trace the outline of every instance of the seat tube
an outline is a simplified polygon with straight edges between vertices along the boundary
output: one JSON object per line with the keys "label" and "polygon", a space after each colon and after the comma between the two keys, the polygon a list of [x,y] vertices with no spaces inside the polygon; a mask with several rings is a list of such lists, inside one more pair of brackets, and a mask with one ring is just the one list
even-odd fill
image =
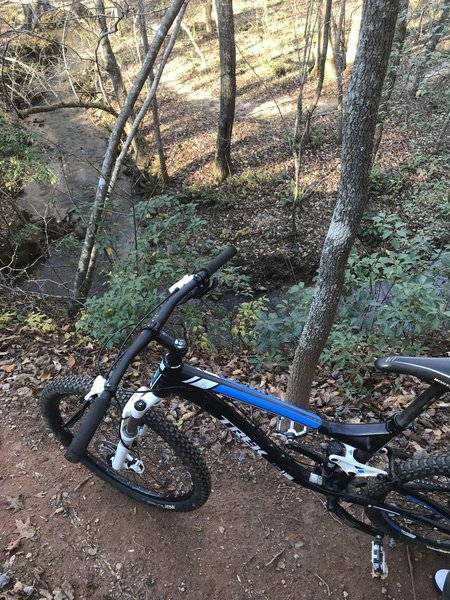
{"label": "seat tube", "polygon": [[444,387],[438,384],[433,384],[421,394],[408,406],[401,412],[394,415],[393,418],[395,425],[403,429],[407,428],[417,417],[437,399],[448,391]]}

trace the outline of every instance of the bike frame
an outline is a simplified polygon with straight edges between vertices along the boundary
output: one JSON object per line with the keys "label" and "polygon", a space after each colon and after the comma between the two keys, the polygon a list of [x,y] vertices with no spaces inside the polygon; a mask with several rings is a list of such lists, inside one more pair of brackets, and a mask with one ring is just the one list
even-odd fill
{"label": "bike frame", "polygon": [[[236,254],[236,248],[229,246],[196,273],[184,277],[170,288],[170,293],[163,305],[114,364],[105,378],[98,376],[86,398],[82,412],[90,405],[89,411],[66,450],[65,457],[70,461],[76,463],[82,460],[90,441],[106,414],[127,369],[137,355],[154,340],[168,350],[149,387],[139,388],[123,406],[119,439],[110,467],[116,471],[125,469],[142,472],[146,467],[141,460],[130,459],[129,452],[136,440],[146,433],[145,413],[173,393],[195,404],[216,418],[259,455],[280,471],[282,475],[302,486],[327,496],[327,508],[347,524],[375,537],[372,548],[372,563],[376,572],[384,572],[381,542],[384,532],[355,518],[338,504],[341,500],[377,510],[388,517],[396,515],[411,519],[411,511],[381,502],[353,491],[352,484],[355,477],[382,477],[388,479],[390,489],[397,490],[417,504],[426,506],[433,513],[450,521],[450,512],[428,500],[407,483],[402,484],[396,477],[394,451],[383,447],[406,428],[430,405],[447,391],[448,383],[434,377],[430,386],[403,410],[384,422],[368,424],[345,424],[330,422],[313,413],[236,382],[184,364],[183,359],[187,352],[187,342],[182,339],[174,339],[162,330],[174,310],[180,304],[194,298],[200,298],[209,291],[213,274]],[[290,443],[291,448],[314,462],[318,467],[301,466],[285,449],[275,443],[247,416],[235,405],[237,401],[273,414],[328,436],[331,440],[324,455],[301,445]],[[388,472],[367,465],[370,458],[379,451],[385,452],[390,460]],[[413,520],[450,535],[450,528],[418,513],[413,513]],[[303,436],[292,425],[284,435],[287,441]],[[407,537],[416,538],[412,532],[400,530]],[[429,368],[424,378],[428,380]]]}
{"label": "bike frame", "polygon": [[[263,457],[285,477],[306,488],[326,495],[328,499],[327,508],[347,524],[373,536],[384,536],[383,532],[357,519],[340,506],[339,501],[343,500],[355,504],[376,509],[394,515],[408,516],[409,511],[347,491],[348,485],[354,478],[388,474],[356,460],[355,455],[366,461],[405,428],[396,424],[396,419],[392,418],[385,422],[366,424],[343,424],[330,422],[313,413],[234,381],[185,364],[169,365],[166,356],[150,383],[150,387],[141,392],[143,398],[147,393],[160,401],[170,395],[178,395],[198,406],[213,416],[259,456]],[[289,420],[324,434],[343,443],[346,451],[345,456],[336,458],[335,463],[348,467],[351,471],[334,470],[327,482],[321,475],[301,466],[281,447],[276,444],[246,416],[227,400],[238,401]],[[432,386],[412,402],[418,411],[422,405],[428,405],[443,393],[441,386]],[[301,453],[323,465],[323,456],[302,446]],[[417,520],[432,526],[434,521],[418,515]],[[450,535],[450,527],[440,526]],[[438,511],[428,503],[433,510]]]}

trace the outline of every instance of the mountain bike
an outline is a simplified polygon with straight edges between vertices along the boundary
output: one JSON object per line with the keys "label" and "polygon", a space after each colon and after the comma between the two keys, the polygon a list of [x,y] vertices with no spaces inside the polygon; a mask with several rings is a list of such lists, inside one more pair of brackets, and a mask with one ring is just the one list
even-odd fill
{"label": "mountain bike", "polygon": [[[334,422],[257,390],[185,363],[188,345],[185,339],[171,337],[164,328],[175,307],[191,299],[203,297],[213,286],[213,274],[236,254],[236,248],[229,246],[199,271],[185,276],[170,289],[167,297],[157,308],[158,312],[144,324],[136,338],[122,351],[105,376],[68,376],[57,378],[45,387],[41,400],[42,413],[58,441],[67,447],[65,457],[73,463],[81,462],[98,477],[135,499],[169,511],[190,511],[204,505],[211,491],[210,474],[203,454],[164,413],[169,398],[178,397],[195,405],[212,416],[289,480],[325,496],[327,508],[345,523],[373,537],[371,555],[374,574],[385,574],[384,534],[442,552],[450,552],[450,454],[436,454],[414,459],[395,446],[395,439],[425,410],[450,389],[450,358],[390,356],[378,359],[375,364],[378,371],[408,374],[428,383],[428,387],[402,410],[382,422],[362,424]],[[147,385],[130,390],[120,383],[132,361],[153,341],[166,349],[160,365]],[[244,409],[246,405],[277,416],[279,425],[274,432],[267,431]],[[354,506],[363,508],[355,515]]]}

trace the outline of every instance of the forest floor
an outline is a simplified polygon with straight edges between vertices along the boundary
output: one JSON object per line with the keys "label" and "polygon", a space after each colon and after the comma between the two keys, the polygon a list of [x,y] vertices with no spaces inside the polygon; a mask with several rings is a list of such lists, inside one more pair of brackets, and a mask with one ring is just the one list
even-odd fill
{"label": "forest floor", "polygon": [[[449,566],[447,556],[399,544],[386,544],[389,572],[387,579],[372,579],[370,563],[370,538],[343,525],[327,512],[322,498],[287,481],[255,454],[209,421],[204,446],[212,477],[213,490],[207,503],[195,512],[177,514],[148,507],[120,494],[82,468],[64,461],[62,449],[49,433],[39,413],[38,399],[44,385],[58,374],[93,372],[96,348],[78,337],[69,324],[51,332],[47,322],[22,322],[12,319],[0,329],[0,388],[2,396],[2,418],[0,424],[1,493],[0,498],[0,599],[91,600],[290,600],[404,600],[437,598],[431,576],[436,569]],[[369,409],[341,402],[327,373],[319,373],[313,403],[331,416],[338,405],[342,419]],[[274,385],[281,384],[272,375],[256,375],[239,360],[240,379],[274,393]],[[232,377],[237,362],[215,356],[204,366]],[[399,401],[398,395],[378,402],[386,407]],[[436,431],[439,421],[430,418]]]}

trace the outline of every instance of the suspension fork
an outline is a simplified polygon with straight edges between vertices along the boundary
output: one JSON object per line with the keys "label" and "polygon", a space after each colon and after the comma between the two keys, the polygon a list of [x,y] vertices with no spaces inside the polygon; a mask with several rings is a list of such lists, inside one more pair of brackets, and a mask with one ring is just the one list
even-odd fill
{"label": "suspension fork", "polygon": [[[144,386],[140,388],[129,398],[122,411],[120,430],[120,440],[117,445],[115,453],[111,460],[111,465],[114,470],[119,471],[124,468],[127,468],[127,464],[134,460],[129,451],[138,437],[143,434],[142,427],[143,418],[146,412],[161,402],[163,400],[152,392],[149,388]],[[143,464],[138,467],[135,466],[133,470],[142,472]]]}
{"label": "suspension fork", "polygon": [[[111,461],[112,468],[118,471],[124,468],[132,469],[137,472],[143,472],[144,466],[141,462],[138,466],[135,459],[130,455],[129,451],[138,437],[144,434],[143,423],[143,418],[148,411],[159,404],[168,395],[163,390],[164,386],[163,382],[167,377],[164,372],[153,377],[150,387],[143,386],[132,395],[123,408],[120,429],[120,440]],[[181,368],[183,358],[187,351],[187,342],[183,339],[173,339],[161,331],[156,334],[155,339],[170,349],[164,357],[163,363],[170,371],[177,373]],[[157,391],[161,387],[161,391]]]}

